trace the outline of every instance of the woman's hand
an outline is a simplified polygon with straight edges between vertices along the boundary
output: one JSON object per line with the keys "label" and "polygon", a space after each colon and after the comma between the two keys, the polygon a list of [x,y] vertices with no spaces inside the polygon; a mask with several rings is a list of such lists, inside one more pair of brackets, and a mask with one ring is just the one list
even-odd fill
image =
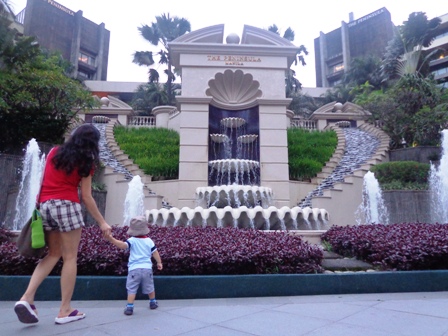
{"label": "woman's hand", "polygon": [[100,228],[102,232],[104,238],[108,238],[111,234],[111,226],[108,224],[104,222],[103,224],[100,224]]}

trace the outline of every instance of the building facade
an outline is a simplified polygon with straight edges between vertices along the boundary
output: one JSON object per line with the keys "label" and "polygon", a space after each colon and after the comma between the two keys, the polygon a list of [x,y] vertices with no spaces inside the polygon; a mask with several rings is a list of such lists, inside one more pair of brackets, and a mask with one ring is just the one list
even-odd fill
{"label": "building facade", "polygon": [[394,26],[391,20],[390,12],[386,8],[382,8],[378,10],[360,18],[355,21],[351,12],[349,22],[342,22],[341,27],[325,34],[321,32],[319,37],[314,40],[316,81],[316,87],[332,87],[340,82],[345,72],[349,70],[351,60],[355,58],[370,55],[382,57],[388,42],[392,39],[394,32]]}
{"label": "building facade", "polygon": [[16,16],[23,20],[24,31],[24,35],[29,36],[35,36],[42,48],[52,51],[59,51],[65,59],[70,61],[74,67],[73,77],[83,80],[96,80],[107,81],[107,74],[110,33],[105,27],[105,23],[97,24],[83,17],[83,11],[75,12],[68,8],[52,0],[27,0],[26,8]]}
{"label": "building facade", "polygon": [[448,88],[448,12],[447,14],[440,16],[441,22],[437,29],[437,33],[435,39],[427,50],[431,51],[432,50],[439,49],[441,52],[438,58],[429,62],[429,64],[431,73],[434,75],[434,79],[443,87]]}

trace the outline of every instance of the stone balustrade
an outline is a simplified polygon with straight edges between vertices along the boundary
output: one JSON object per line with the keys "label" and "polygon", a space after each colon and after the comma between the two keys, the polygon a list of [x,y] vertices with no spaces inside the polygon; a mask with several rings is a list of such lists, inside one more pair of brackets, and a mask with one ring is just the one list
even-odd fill
{"label": "stone balustrade", "polygon": [[292,119],[290,123],[290,127],[293,128],[302,128],[310,130],[317,130],[317,121],[313,120],[306,120],[296,119]]}
{"label": "stone balustrade", "polygon": [[135,127],[156,127],[156,118],[153,116],[130,116],[128,122],[128,126]]}

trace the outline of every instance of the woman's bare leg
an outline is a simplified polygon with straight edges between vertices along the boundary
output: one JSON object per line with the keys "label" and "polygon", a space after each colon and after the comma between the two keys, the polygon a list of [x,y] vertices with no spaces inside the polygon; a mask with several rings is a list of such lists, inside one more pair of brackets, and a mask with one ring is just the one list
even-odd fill
{"label": "woman's bare leg", "polygon": [[43,281],[50,273],[54,267],[61,257],[61,237],[60,232],[54,231],[46,232],[45,236],[48,247],[48,252],[46,256],[39,262],[34,271],[32,275],[29,283],[27,288],[25,292],[22,296],[20,300],[22,301],[26,301],[31,304],[34,304],[35,295],[38,288]]}
{"label": "woman's bare leg", "polygon": [[77,273],[77,257],[79,244],[81,237],[81,228],[68,232],[61,232],[61,249],[63,261],[63,265],[61,273],[61,303],[60,310],[57,317],[64,317],[69,315],[73,310],[71,306],[71,301],[75,285]]}

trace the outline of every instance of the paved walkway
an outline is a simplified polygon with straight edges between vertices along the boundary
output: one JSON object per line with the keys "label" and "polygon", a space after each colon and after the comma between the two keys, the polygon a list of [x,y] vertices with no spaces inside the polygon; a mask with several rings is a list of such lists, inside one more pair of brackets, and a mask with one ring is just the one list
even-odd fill
{"label": "paved walkway", "polygon": [[14,302],[0,302],[0,335],[118,335],[137,335],[230,336],[258,335],[281,336],[293,335],[324,336],[342,335],[347,336],[399,336],[404,335],[427,336],[448,336],[448,292],[423,292],[421,293],[404,293],[341,295],[216,299],[180,300],[160,300],[158,310],[148,310],[146,301],[137,301],[133,316],[123,315],[124,301],[75,301],[72,305],[87,314],[86,319],[64,325],[54,325],[54,319],[58,311],[58,302],[36,302],[39,309],[40,322],[35,325],[26,325],[19,322],[13,310]]}

